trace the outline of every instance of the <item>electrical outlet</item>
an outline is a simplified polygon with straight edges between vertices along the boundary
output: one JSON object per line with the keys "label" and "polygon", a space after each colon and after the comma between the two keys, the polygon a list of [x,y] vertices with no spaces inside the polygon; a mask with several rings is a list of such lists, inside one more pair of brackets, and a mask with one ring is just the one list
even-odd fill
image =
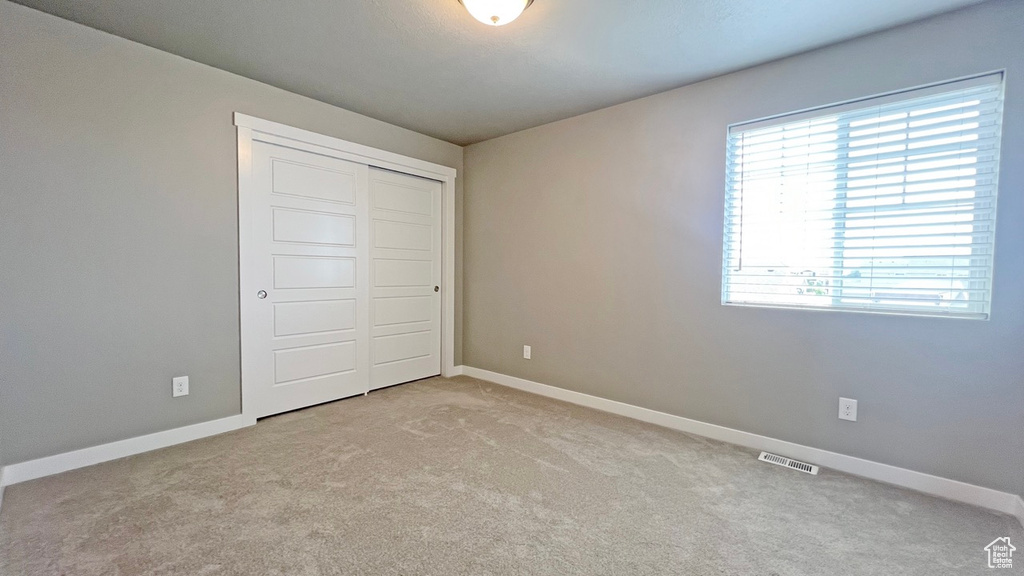
{"label": "electrical outlet", "polygon": [[188,376],[174,377],[172,383],[172,397],[177,397],[189,395],[189,380]]}
{"label": "electrical outlet", "polygon": [[845,398],[840,398],[839,403],[839,419],[851,421],[857,421],[857,400]]}
{"label": "electrical outlet", "polygon": [[531,346],[525,345],[523,347],[523,358],[526,359],[531,359],[532,352],[531,350]]}

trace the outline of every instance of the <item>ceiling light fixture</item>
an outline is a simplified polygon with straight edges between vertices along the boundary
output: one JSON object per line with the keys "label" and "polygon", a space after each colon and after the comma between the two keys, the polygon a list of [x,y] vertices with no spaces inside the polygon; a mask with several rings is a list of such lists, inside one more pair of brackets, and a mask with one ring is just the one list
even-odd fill
{"label": "ceiling light fixture", "polygon": [[485,24],[493,26],[499,26],[507,24],[515,20],[527,8],[532,4],[534,0],[458,0],[475,19]]}

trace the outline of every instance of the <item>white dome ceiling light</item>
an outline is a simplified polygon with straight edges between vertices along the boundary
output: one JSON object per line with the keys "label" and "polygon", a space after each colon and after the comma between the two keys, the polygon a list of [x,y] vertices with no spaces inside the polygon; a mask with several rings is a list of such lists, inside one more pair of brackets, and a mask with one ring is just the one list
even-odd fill
{"label": "white dome ceiling light", "polygon": [[502,26],[515,20],[527,8],[532,4],[534,0],[458,0],[475,19],[485,24],[493,26]]}

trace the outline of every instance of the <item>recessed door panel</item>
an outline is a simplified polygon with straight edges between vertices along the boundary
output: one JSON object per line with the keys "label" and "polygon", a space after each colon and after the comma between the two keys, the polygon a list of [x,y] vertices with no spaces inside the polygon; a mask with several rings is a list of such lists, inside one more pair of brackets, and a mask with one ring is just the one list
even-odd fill
{"label": "recessed door panel", "polygon": [[425,331],[406,333],[387,336],[379,336],[374,339],[374,359],[375,365],[385,364],[398,361],[422,358],[431,355],[432,341],[430,330]]}
{"label": "recessed door panel", "polygon": [[[397,211],[431,217],[433,208],[433,199],[431,191],[419,186],[409,186],[401,182],[390,182],[385,177],[377,177],[373,191],[373,208],[381,210]],[[402,176],[396,175],[396,179]]]}
{"label": "recessed door panel", "polygon": [[280,289],[342,288],[354,288],[356,280],[356,259],[352,257],[311,257],[289,256],[274,256],[273,260],[274,278],[274,287]]}
{"label": "recessed door panel", "polygon": [[431,287],[434,279],[434,274],[432,262],[428,260],[415,260],[376,258],[373,263],[374,267],[374,287],[378,288],[399,287]]}
{"label": "recessed door panel", "polygon": [[374,311],[374,326],[378,327],[410,323],[430,322],[433,317],[434,298],[430,296],[417,296],[413,297],[395,297],[377,298],[373,299]]}
{"label": "recessed door panel", "polygon": [[374,227],[374,248],[383,249],[409,250],[427,252],[432,251],[434,227],[425,225],[411,223],[380,220],[375,219],[373,223]]}
{"label": "recessed door panel", "polygon": [[286,302],[274,304],[274,336],[283,337],[337,331],[352,330],[356,329],[356,300],[352,299],[343,300]]}
{"label": "recessed door panel", "polygon": [[274,351],[275,369],[275,386],[318,377],[356,371],[356,343],[352,341]]}
{"label": "recessed door panel", "polygon": [[344,215],[297,210],[273,209],[273,237],[276,242],[312,243],[317,244],[343,246],[355,246],[355,217],[350,215]]}
{"label": "recessed door panel", "polygon": [[272,168],[273,190],[275,194],[287,195],[324,200],[352,205],[356,204],[361,172],[364,167],[351,163],[347,166],[336,163],[335,159],[308,153],[298,152],[306,157],[289,160],[281,158],[271,158]]}

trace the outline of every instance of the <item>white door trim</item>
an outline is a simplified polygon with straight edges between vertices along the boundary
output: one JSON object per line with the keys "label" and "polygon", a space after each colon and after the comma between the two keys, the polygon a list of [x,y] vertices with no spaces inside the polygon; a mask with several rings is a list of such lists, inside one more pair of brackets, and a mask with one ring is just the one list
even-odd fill
{"label": "white door trim", "polygon": [[[442,185],[442,255],[441,368],[443,377],[454,374],[455,282],[455,180],[457,172],[452,168],[262,119],[235,112],[234,123],[237,128],[239,198],[252,196],[255,185],[252,173],[252,157],[253,143],[259,141],[324,155],[439,181]],[[239,296],[241,313],[244,317],[247,308],[253,301],[241,291],[251,285],[245,275],[253,267],[240,262]],[[247,381],[245,357],[242,361],[242,414],[248,416],[254,414],[253,406],[246,399]],[[239,239],[251,237],[251,222],[248,214],[239,209]]]}

